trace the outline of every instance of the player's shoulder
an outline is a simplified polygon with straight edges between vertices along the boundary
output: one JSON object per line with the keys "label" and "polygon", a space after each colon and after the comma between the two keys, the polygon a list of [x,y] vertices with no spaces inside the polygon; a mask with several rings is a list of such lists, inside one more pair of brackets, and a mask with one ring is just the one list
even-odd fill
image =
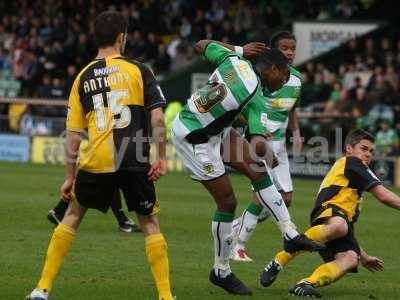
{"label": "player's shoulder", "polygon": [[368,166],[363,163],[362,160],[357,157],[353,156],[345,156],[345,162],[344,169],[345,175],[347,174],[351,174],[354,172],[359,173],[357,172],[367,170],[369,169]]}
{"label": "player's shoulder", "polygon": [[89,63],[80,71],[76,77],[75,81],[81,81],[79,80],[83,77],[87,77],[87,73],[88,74],[93,71],[96,67],[100,67],[102,64],[102,60],[94,60]]}
{"label": "player's shoulder", "polygon": [[[229,60],[233,67],[232,71],[236,72],[238,77],[243,84],[249,92],[250,94],[257,93],[258,91],[260,86],[258,77],[252,66],[251,62],[238,56],[233,56],[229,58]],[[226,69],[229,73],[229,68],[225,68]],[[260,92],[261,94],[261,89]]]}
{"label": "player's shoulder", "polygon": [[290,67],[289,71],[290,73],[290,77],[292,77],[297,81],[299,81],[300,86],[303,82],[304,81],[303,76],[298,70],[293,67]]}

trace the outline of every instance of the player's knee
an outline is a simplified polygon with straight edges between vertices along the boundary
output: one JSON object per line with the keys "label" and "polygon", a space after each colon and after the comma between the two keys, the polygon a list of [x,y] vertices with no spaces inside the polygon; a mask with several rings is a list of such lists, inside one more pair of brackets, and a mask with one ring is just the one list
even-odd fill
{"label": "player's knee", "polygon": [[348,225],[346,221],[342,218],[338,217],[336,217],[329,225],[331,231],[334,238],[337,238],[346,236],[348,232]]}
{"label": "player's knee", "polygon": [[158,219],[155,215],[140,215],[138,214],[137,216],[144,236],[146,236],[160,233],[160,229]]}
{"label": "player's knee", "polygon": [[234,213],[237,205],[237,202],[235,197],[233,193],[229,193],[222,195],[219,202],[217,203],[218,209],[219,211],[224,212]]}
{"label": "player's knee", "polygon": [[346,251],[344,255],[344,258],[346,262],[346,264],[349,270],[353,269],[357,267],[359,263],[359,256],[355,251],[349,250],[351,251]]}

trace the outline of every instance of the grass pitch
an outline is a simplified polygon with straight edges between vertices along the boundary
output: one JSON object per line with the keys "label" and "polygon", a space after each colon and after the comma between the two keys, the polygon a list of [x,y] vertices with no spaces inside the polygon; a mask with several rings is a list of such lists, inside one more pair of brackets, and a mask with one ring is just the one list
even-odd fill
{"label": "grass pitch", "polygon": [[[46,219],[47,212],[59,199],[59,187],[63,180],[63,168],[59,166],[49,166],[0,162],[0,300],[22,300],[37,283],[53,226]],[[50,298],[56,300],[121,300],[125,299],[140,300],[157,299],[156,292],[145,256],[142,234],[129,234],[118,232],[116,222],[111,213],[105,215],[91,210],[82,223],[73,246],[58,277]],[[162,210],[160,216],[161,226],[168,243],[172,284],[178,300],[238,299],[211,285],[208,281],[208,275],[213,263],[213,248],[211,232],[211,217],[215,209],[213,201],[200,184],[193,182],[185,173],[170,173],[157,184]],[[356,227],[359,242],[366,251],[385,260],[385,272],[371,273],[360,266],[358,274],[348,275],[337,283],[320,290],[325,299],[400,299],[399,220],[399,213],[380,204],[366,193],[360,220]],[[298,280],[309,275],[321,261],[318,255],[309,253],[299,257],[286,267],[273,286],[266,288],[260,287],[258,277],[266,261],[272,258],[275,252],[281,249],[281,236],[271,220],[259,225],[248,247],[253,263],[231,263],[232,269],[254,292],[252,299],[294,299],[287,295],[288,289]],[[294,204],[291,208],[292,217],[302,232],[307,228],[310,211],[313,205],[313,199],[319,187],[319,181],[295,180]],[[251,198],[250,188],[247,180],[240,175],[231,176],[239,203],[237,214],[241,212]]]}

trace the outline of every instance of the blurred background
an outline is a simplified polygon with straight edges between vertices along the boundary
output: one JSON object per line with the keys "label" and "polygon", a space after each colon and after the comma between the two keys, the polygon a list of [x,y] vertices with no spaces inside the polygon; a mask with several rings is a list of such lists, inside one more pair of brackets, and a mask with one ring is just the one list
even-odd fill
{"label": "blurred background", "polygon": [[[20,1],[0,1],[0,160],[29,161],[40,163],[63,163],[63,132],[65,128],[66,103],[72,83],[79,70],[96,56],[96,46],[92,37],[92,22],[97,14],[108,9],[120,10],[129,20],[128,40],[125,55],[148,64],[153,70],[160,83],[171,109],[167,113],[167,127],[179,107],[179,103],[184,104],[194,89],[206,81],[212,69],[194,50],[194,43],[200,39],[214,39],[238,45],[253,41],[269,42],[270,37],[275,31],[286,30],[293,31],[297,39],[297,55],[294,65],[302,74],[304,78],[301,100],[298,110],[299,121],[307,148],[314,146],[306,143],[316,136],[325,137],[329,142],[325,162],[316,162],[308,157],[292,164],[294,174],[306,176],[323,175],[330,163],[338,142],[351,128],[360,127],[372,131],[377,139],[377,159],[374,166],[375,172],[390,183],[400,185],[399,141],[400,125],[400,95],[399,86],[400,64],[400,19],[392,1],[362,0],[357,1],[287,0],[244,1],[240,0],[190,1],[177,0],[91,1],[78,0],[54,1],[50,0]],[[182,169],[176,159],[174,149],[170,146],[171,169]],[[290,151],[290,137],[287,144]]]}

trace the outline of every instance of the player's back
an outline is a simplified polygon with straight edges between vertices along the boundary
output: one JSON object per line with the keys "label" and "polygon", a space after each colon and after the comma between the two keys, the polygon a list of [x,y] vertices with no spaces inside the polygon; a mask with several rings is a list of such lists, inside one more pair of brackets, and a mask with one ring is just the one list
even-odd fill
{"label": "player's back", "polygon": [[145,110],[158,105],[162,106],[165,102],[159,89],[150,70],[144,65],[135,61],[127,59],[118,55],[114,55],[103,59],[94,60],[81,71],[75,80],[69,100],[69,116],[67,122],[67,129],[74,131],[88,130],[89,146],[80,152],[80,168],[89,172],[98,173],[114,172],[119,169],[134,170],[147,170],[149,166],[148,160],[149,152],[149,144],[147,140],[149,130]]}
{"label": "player's back", "polygon": [[207,83],[196,91],[190,98],[174,122],[174,134],[178,136],[185,137],[190,142],[195,144],[204,142],[211,136],[219,134],[226,127],[230,125],[235,118],[250,101],[258,94],[262,94],[258,78],[251,65],[248,61],[241,58],[233,52],[215,43],[210,43],[205,50],[205,58],[218,66],[210,77]]}
{"label": "player's back", "polygon": [[377,184],[381,184],[379,180],[374,174],[359,158],[351,156],[345,156],[337,160],[325,177],[321,184],[316,201],[316,207],[334,205],[342,209],[346,214],[350,222],[351,221],[356,221],[359,212],[359,208],[363,191],[368,190]]}

